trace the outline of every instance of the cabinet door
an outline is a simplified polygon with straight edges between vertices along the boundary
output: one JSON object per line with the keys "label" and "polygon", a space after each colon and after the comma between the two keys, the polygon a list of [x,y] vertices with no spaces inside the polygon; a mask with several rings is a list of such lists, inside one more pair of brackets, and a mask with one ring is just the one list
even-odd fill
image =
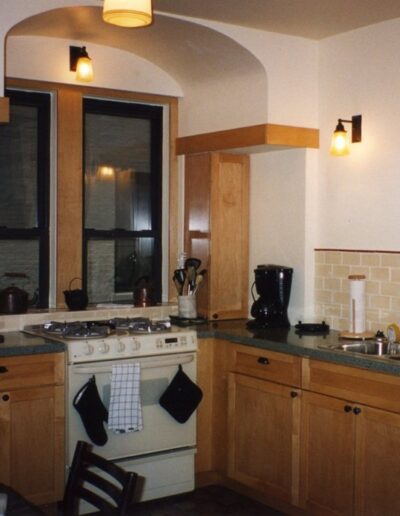
{"label": "cabinet door", "polygon": [[359,405],[357,409],[361,412],[354,418],[357,424],[356,445],[355,492],[355,515],[366,516],[394,516],[400,514],[399,480],[400,476],[400,415]]}
{"label": "cabinet door", "polygon": [[5,392],[0,392],[0,431],[1,435],[0,458],[0,481],[10,485],[34,503],[41,504],[58,500],[62,497],[63,489],[63,478],[64,390],[62,386],[49,386]]}
{"label": "cabinet door", "polygon": [[249,235],[249,157],[244,155],[212,154],[211,192],[211,287],[209,297],[209,310],[210,318],[219,319],[246,318],[248,314],[248,257]]}
{"label": "cabinet door", "polygon": [[308,514],[317,514],[326,516],[341,515],[350,515],[353,511],[354,466],[355,456],[355,430],[356,418],[353,412],[353,405],[342,400],[308,392],[302,392],[301,436],[301,469],[300,482],[301,504],[306,510]]}
{"label": "cabinet door", "polygon": [[249,223],[249,156],[218,153],[203,153],[185,157],[185,220],[184,225],[185,249],[188,254],[200,258],[207,272],[197,294],[197,304],[199,313],[212,319],[227,319],[247,317],[248,313],[248,255]]}
{"label": "cabinet door", "polygon": [[298,460],[300,400],[297,396],[298,392],[290,387],[230,372],[229,376],[228,427],[228,473],[230,477],[269,496],[288,503],[297,503],[298,491]]}

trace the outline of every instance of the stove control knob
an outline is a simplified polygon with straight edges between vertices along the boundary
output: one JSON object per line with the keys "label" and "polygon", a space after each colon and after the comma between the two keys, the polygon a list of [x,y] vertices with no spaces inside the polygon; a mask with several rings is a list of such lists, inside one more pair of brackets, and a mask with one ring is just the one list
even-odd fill
{"label": "stove control knob", "polygon": [[135,338],[133,338],[131,347],[132,351],[136,351],[140,349],[140,341],[139,341]]}
{"label": "stove control knob", "polygon": [[84,355],[89,355],[93,354],[94,350],[94,347],[90,344],[87,341],[86,343],[83,350]]}
{"label": "stove control knob", "polygon": [[104,342],[102,342],[99,346],[98,351],[103,354],[107,353],[110,350],[109,345]]}
{"label": "stove control knob", "polygon": [[117,344],[117,352],[119,353],[123,353],[121,352],[125,351],[125,345],[120,339]]}

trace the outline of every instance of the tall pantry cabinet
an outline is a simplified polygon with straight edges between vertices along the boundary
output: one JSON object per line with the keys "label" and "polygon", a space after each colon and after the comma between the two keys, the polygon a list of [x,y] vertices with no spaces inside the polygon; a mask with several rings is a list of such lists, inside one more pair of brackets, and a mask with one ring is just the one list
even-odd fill
{"label": "tall pantry cabinet", "polygon": [[248,259],[249,237],[249,156],[243,155],[211,152],[206,153],[187,155],[185,159],[185,215],[184,222],[185,250],[189,256],[200,258],[202,262],[201,268],[206,268],[207,272],[197,294],[197,305],[199,314],[211,320],[242,318],[248,318]]}

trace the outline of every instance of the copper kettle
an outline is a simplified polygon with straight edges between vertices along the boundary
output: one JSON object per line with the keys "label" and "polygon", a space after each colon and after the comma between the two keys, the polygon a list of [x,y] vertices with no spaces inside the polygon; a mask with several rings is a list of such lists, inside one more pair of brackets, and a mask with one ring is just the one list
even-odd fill
{"label": "copper kettle", "polygon": [[[35,299],[29,300],[28,292],[12,284],[0,291],[0,313],[5,314],[19,314],[26,313],[30,304],[34,304]],[[27,275],[23,273],[5,273],[3,277],[12,278],[27,278]]]}

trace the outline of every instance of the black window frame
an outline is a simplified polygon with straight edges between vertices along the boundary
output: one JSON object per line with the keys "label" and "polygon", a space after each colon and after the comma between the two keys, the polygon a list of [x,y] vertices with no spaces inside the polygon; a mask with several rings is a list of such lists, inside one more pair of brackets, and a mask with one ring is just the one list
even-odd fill
{"label": "black window frame", "polygon": [[[82,212],[83,236],[82,254],[83,288],[87,290],[87,257],[88,243],[89,239],[108,240],[114,240],[120,238],[154,238],[154,251],[152,263],[153,274],[152,281],[155,302],[161,302],[162,296],[162,177],[163,147],[163,107],[158,105],[115,101],[111,99],[96,99],[83,97],[83,150],[82,154],[83,164],[82,170],[83,192]],[[151,128],[150,171],[151,178],[152,230],[136,231],[117,228],[110,230],[98,230],[94,228],[85,228],[85,173],[86,169],[85,156],[85,113],[131,117],[150,120]]]}
{"label": "black window frame", "polygon": [[34,92],[22,90],[6,89],[5,94],[10,100],[10,111],[12,117],[12,105],[18,105],[36,107],[38,111],[37,173],[37,227],[27,228],[13,228],[0,226],[0,240],[38,240],[39,244],[38,297],[35,306],[39,308],[48,308],[49,302],[49,253],[49,230],[50,208],[50,145],[51,123],[51,94],[43,92]]}

